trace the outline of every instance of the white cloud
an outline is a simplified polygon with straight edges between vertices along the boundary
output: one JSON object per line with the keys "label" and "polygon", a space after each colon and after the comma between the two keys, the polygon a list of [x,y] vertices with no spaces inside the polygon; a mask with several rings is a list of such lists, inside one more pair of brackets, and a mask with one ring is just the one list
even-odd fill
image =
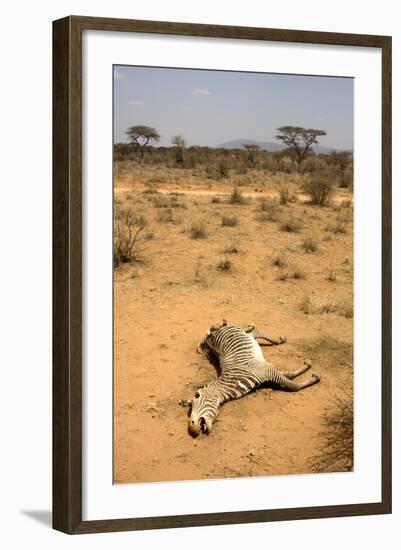
{"label": "white cloud", "polygon": [[192,111],[192,108],[189,106],[185,106],[184,109],[184,111],[188,111],[186,112]]}
{"label": "white cloud", "polygon": [[117,80],[123,79],[125,78],[123,73],[122,73],[116,69],[114,71],[114,79]]}
{"label": "white cloud", "polygon": [[131,100],[127,103],[131,106],[135,106],[140,107],[144,106],[144,102],[143,102],[139,100]]}
{"label": "white cloud", "polygon": [[197,96],[207,95],[211,95],[211,92],[207,89],[194,88],[192,92],[192,95]]}

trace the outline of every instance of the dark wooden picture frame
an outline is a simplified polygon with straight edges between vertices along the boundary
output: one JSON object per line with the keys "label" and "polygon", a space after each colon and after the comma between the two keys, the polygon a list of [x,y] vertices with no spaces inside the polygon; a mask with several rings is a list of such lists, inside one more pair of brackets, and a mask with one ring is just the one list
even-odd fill
{"label": "dark wooden picture frame", "polygon": [[[53,528],[71,534],[260,522],[380,514],[391,513],[391,68],[391,37],[273,29],[98,18],[71,16],[53,22]],[[82,69],[82,32],[85,30],[122,31],[126,32],[273,41],[380,48],[382,57],[382,366],[382,496],[379,502],[284,509],[244,511],[140,518],[82,521],[82,264],[81,143],[82,109],[81,75]]]}

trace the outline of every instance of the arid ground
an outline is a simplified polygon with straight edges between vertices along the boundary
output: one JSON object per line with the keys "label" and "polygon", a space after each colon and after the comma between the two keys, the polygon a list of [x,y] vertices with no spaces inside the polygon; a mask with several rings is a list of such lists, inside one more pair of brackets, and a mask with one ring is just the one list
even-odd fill
{"label": "arid ground", "polygon": [[[115,310],[114,341],[114,482],[123,483],[292,474],[350,469],[350,464],[334,454],[334,459],[325,461],[338,434],[338,412],[349,406],[352,413],[353,376],[352,357],[353,335],[353,220],[352,192],[338,187],[331,203],[325,207],[311,205],[300,190],[303,176],[297,173],[271,175],[260,172],[217,180],[195,177],[192,170],[144,166],[121,167],[115,172],[115,198],[116,220],[124,212],[130,212],[140,226],[132,261],[116,265],[114,282]],[[266,359],[279,369],[290,370],[301,366],[305,357],[313,361],[313,371],[322,374],[321,382],[298,393],[291,393],[264,387],[239,400],[224,404],[211,434],[192,438],[187,431],[188,410],[179,405],[179,400],[191,398],[197,386],[216,377],[216,370],[195,348],[210,326],[223,318],[242,327],[252,322],[272,336],[286,336],[289,342],[278,347],[262,347]],[[280,196],[279,191],[284,186],[290,196]]]}

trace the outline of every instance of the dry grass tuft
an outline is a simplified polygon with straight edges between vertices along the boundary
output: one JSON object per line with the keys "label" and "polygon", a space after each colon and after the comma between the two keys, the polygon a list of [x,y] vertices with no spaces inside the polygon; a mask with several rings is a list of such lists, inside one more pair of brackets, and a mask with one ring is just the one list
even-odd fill
{"label": "dry grass tuft", "polygon": [[240,250],[237,245],[231,244],[224,250],[225,253],[232,254],[237,254],[241,251]]}
{"label": "dry grass tuft", "polygon": [[317,240],[312,237],[307,237],[302,241],[301,246],[307,254],[308,253],[312,253],[317,252],[318,248],[318,244]]}
{"label": "dry grass tuft", "polygon": [[318,300],[312,297],[310,293],[306,292],[301,302],[300,307],[301,311],[306,314],[334,314],[348,318],[353,318],[353,304],[351,300],[336,302],[334,298],[330,299]]}
{"label": "dry grass tuft", "polygon": [[279,199],[280,205],[286,205],[290,202],[294,200],[294,197],[290,191],[289,187],[285,186],[279,190]]}
{"label": "dry grass tuft", "polygon": [[337,276],[335,271],[331,269],[328,274],[327,276],[327,280],[334,283],[336,280]]}
{"label": "dry grass tuft", "polygon": [[277,280],[282,281],[289,279],[301,280],[306,278],[306,276],[305,272],[298,267],[296,266],[291,266],[286,268],[280,267],[278,271]]}
{"label": "dry grass tuft", "polygon": [[282,231],[289,232],[298,232],[302,229],[303,225],[303,223],[301,219],[300,218],[296,218],[291,214],[285,218],[281,221],[280,228]]}
{"label": "dry grass tuft", "polygon": [[222,271],[227,271],[231,270],[232,266],[232,263],[230,259],[226,258],[219,261],[216,266],[217,270]]}
{"label": "dry grass tuft", "polygon": [[245,202],[247,202],[241,191],[236,186],[232,191],[229,198],[229,203],[232,204],[242,205],[247,203]]}
{"label": "dry grass tuft", "polygon": [[326,231],[328,231],[334,234],[346,234],[347,232],[345,222],[337,219],[336,222],[327,225],[326,227]]}
{"label": "dry grass tuft", "polygon": [[274,255],[271,262],[273,266],[279,267],[280,268],[284,268],[288,266],[288,262],[285,251],[281,250]]}
{"label": "dry grass tuft", "polygon": [[222,218],[221,225],[224,227],[234,227],[238,225],[238,218],[235,216],[223,216]]}
{"label": "dry grass tuft", "polygon": [[353,471],[354,424],[353,401],[352,395],[345,394],[343,397],[334,397],[334,404],[324,410],[323,417],[323,429],[319,432],[319,436],[322,442],[319,452],[309,459],[308,463],[312,470],[316,472],[330,472]]}
{"label": "dry grass tuft", "polygon": [[172,223],[174,220],[173,214],[171,208],[167,208],[169,209],[164,209],[158,212],[157,221],[163,223]]}
{"label": "dry grass tuft", "polygon": [[190,237],[193,239],[203,239],[207,238],[207,233],[206,228],[204,224],[200,222],[196,222],[191,225],[189,229]]}

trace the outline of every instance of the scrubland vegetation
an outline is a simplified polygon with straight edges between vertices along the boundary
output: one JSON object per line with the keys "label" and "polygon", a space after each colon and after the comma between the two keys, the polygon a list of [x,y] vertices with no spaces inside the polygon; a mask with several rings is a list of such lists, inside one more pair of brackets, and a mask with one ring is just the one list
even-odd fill
{"label": "scrubland vegetation", "polygon": [[[114,228],[116,375],[117,398],[116,437],[122,451],[116,455],[116,482],[159,480],[161,475],[154,457],[164,457],[163,479],[185,479],[350,470],[352,466],[353,381],[352,360],[353,322],[353,155],[342,151],[326,155],[309,154],[300,162],[290,151],[272,152],[245,148],[236,150],[189,147],[177,138],[173,147],[147,147],[138,151],[130,145],[116,145],[114,152],[115,211]],[[223,421],[201,445],[187,440],[185,416],[176,404],[182,396],[190,397],[192,384],[211,379],[210,363],[196,355],[196,344],[210,326],[224,318],[239,324],[254,322],[271,334],[288,336],[288,344],[263,351],[279,369],[290,370],[302,364],[303,358],[310,357],[323,382],[302,392],[302,402],[285,393],[260,391],[223,409]],[[135,381],[144,375],[146,385],[126,396],[127,372]],[[138,447],[130,429],[135,431],[136,442],[143,440],[139,456],[129,454],[129,446]],[[131,350],[132,333],[141,341],[140,349]],[[118,424],[128,410],[133,423]],[[148,334],[157,334],[157,344],[152,338]],[[149,441],[149,429],[155,436]]]}

